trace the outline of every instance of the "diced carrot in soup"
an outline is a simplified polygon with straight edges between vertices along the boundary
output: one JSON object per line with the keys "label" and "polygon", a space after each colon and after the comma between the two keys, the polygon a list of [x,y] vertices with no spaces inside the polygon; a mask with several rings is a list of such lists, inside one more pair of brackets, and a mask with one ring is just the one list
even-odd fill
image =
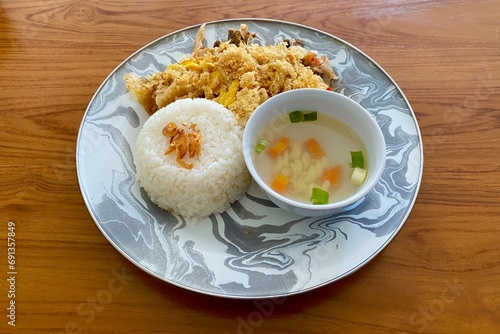
{"label": "diced carrot in soup", "polygon": [[271,188],[277,192],[280,193],[284,193],[286,190],[288,186],[289,180],[289,178],[281,174],[277,174],[274,179],[271,185]]}
{"label": "diced carrot in soup", "polygon": [[281,137],[278,141],[268,148],[266,152],[272,157],[276,157],[283,153],[288,146],[289,142],[289,138],[287,137]]}
{"label": "diced carrot in soup", "polygon": [[314,159],[319,159],[326,155],[325,154],[325,153],[318,141],[314,138],[311,138],[304,142],[304,144],[306,148],[310,154]]}
{"label": "diced carrot in soup", "polygon": [[331,187],[332,186],[337,186],[340,180],[341,171],[341,167],[340,165],[336,165],[332,167],[327,169],[323,172],[322,179],[322,181],[329,181]]}

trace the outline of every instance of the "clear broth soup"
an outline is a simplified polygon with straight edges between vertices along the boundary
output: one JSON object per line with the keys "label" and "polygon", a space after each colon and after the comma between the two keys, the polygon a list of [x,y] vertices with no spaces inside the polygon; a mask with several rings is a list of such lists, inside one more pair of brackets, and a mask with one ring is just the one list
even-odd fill
{"label": "clear broth soup", "polygon": [[[261,177],[269,186],[282,195],[294,201],[311,204],[312,188],[319,188],[327,191],[329,195],[328,203],[338,202],[349,197],[355,193],[361,185],[351,182],[351,151],[362,151],[365,158],[363,169],[367,170],[366,151],[364,144],[357,133],[341,121],[322,112],[316,112],[317,120],[291,123],[288,113],[273,118],[260,132],[259,139],[264,139],[269,142],[266,148],[259,154],[254,150],[253,156],[256,170]],[[311,154],[305,143],[314,137],[325,156]],[[324,177],[326,171],[331,169],[338,165],[337,184],[331,184],[330,179]],[[286,147],[281,153],[274,154],[285,145]],[[281,140],[281,145],[275,150],[275,144]],[[284,144],[283,138],[288,138],[288,143]],[[283,182],[287,184],[283,190]],[[274,181],[279,182],[273,187]],[[311,111],[303,111],[308,114]]]}

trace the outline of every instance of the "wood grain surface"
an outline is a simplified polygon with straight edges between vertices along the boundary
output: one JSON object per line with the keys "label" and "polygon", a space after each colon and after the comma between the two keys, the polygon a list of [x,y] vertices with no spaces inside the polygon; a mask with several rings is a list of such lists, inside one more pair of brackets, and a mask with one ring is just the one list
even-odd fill
{"label": "wood grain surface", "polygon": [[[406,333],[500,333],[500,1],[445,0],[295,1],[155,1],[0,0],[0,308],[0,333]],[[274,301],[247,301],[227,300],[188,292],[157,280],[137,268],[111,246],[97,228],[87,210],[80,193],[75,167],[75,147],[79,126],[88,103],[107,75],[133,52],[153,40],[184,27],[214,20],[248,17],[272,18],[300,23],[331,33],[357,46],[381,65],[395,80],[409,99],[419,123],[424,144],[424,173],[417,203],[402,230],[374,260],[345,279],[305,294]],[[8,222],[16,223],[15,327],[8,324],[11,286],[8,263]]]}

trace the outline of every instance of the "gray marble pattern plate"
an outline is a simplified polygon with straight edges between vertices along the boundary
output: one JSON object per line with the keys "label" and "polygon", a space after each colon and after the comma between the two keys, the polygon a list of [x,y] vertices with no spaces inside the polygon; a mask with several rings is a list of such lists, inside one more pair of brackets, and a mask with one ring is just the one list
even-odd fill
{"label": "gray marble pattern plate", "polygon": [[226,39],[228,28],[237,28],[244,22],[258,36],[256,42],[267,45],[277,43],[286,38],[301,38],[305,43],[305,47],[327,55],[339,78],[332,89],[351,98],[366,108],[378,122],[387,141],[386,167],[381,180],[375,188],[359,205],[329,217],[305,218],[291,215],[274,206],[253,182],[244,197],[222,213],[209,216],[196,223],[162,210],[152,203],[138,185],[133,160],[133,149],[137,136],[148,116],[142,107],[126,89],[123,75],[130,72],[143,76],[159,71],[192,51],[193,41],[199,26],[193,26],[167,35],[141,48],[122,63],[106,78],[91,100],[83,117],[77,140],[76,156],[77,174],[83,199],[96,225],[111,244],[131,262],[146,272],[170,284],[207,295],[243,299],[280,297],[306,292],[343,278],[366,264],[384,249],[403,226],[416,200],[423,172],[423,150],[420,132],[415,116],[403,92],[382,68],[357,48],[330,34],[298,24],[266,19],[240,19],[209,22],[206,26],[207,45],[211,46],[216,39]]}

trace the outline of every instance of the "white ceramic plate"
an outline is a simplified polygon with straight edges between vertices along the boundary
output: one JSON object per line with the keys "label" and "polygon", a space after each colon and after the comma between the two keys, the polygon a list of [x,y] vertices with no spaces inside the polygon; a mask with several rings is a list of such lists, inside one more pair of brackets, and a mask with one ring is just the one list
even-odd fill
{"label": "white ceramic plate", "polygon": [[327,33],[298,24],[264,19],[240,19],[206,23],[207,46],[217,39],[226,39],[228,28],[238,28],[241,22],[247,24],[250,31],[257,33],[259,44],[277,44],[285,38],[301,38],[305,43],[305,47],[327,55],[340,79],[334,86],[334,90],[348,96],[369,110],[383,131],[387,146],[386,168],[380,182],[358,207],[330,217],[304,218],[288,214],[273,205],[254,183],[243,198],[223,213],[210,216],[194,225],[155,206],[140,188],[136,179],[132,151],[138,134],[148,116],[140,105],[126,89],[122,75],[132,72],[142,76],[159,71],[192,51],[193,41],[199,26],[190,27],[167,35],[147,45],[132,55],[115,69],[96,92],[85,113],[79,133],[76,153],[78,178],[83,198],[98,228],[117,250],[144,271],[171,284],[204,294],[232,298],[263,298],[287,296],[312,290],[351,274],[375,257],[394,237],[406,221],[418,194],[423,168],[423,151],[420,133],[414,113],[401,90],[381,67],[355,47]]}

